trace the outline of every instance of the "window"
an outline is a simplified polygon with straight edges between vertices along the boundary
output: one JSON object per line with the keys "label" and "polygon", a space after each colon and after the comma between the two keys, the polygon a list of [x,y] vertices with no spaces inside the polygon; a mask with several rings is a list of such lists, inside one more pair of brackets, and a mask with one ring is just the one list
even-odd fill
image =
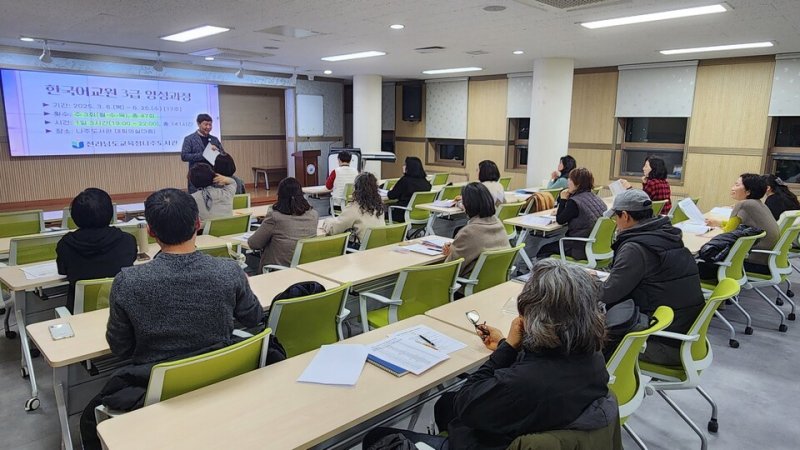
{"label": "window", "polygon": [[448,165],[462,167],[464,166],[464,159],[465,149],[464,140],[454,139],[428,139],[428,153],[427,164]]}
{"label": "window", "polygon": [[395,132],[391,130],[383,130],[381,140],[381,151],[395,153]]}
{"label": "window", "polygon": [[530,118],[509,118],[509,133],[507,151],[506,169],[518,169],[523,170],[527,167],[528,153],[528,145],[530,122]]}
{"label": "window", "polygon": [[779,177],[787,183],[800,183],[800,117],[791,117],[785,116],[773,118],[773,128],[774,138],[770,147],[770,156],[767,170]]}
{"label": "window", "polygon": [[643,166],[646,159],[651,156],[655,156],[664,160],[668,173],[668,178],[681,179],[685,148],[686,131],[688,120],[684,118],[625,118],[620,120],[620,124],[624,133],[624,138],[621,146],[622,152],[621,164],[619,172],[620,176],[643,176]]}

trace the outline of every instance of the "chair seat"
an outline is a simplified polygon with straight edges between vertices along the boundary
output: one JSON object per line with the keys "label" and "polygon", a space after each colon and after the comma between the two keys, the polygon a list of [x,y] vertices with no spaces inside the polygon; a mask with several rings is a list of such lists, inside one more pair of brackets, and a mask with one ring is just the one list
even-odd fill
{"label": "chair seat", "polygon": [[706,290],[712,291],[716,288],[717,284],[716,280],[701,280],[701,289]]}
{"label": "chair seat", "polygon": [[772,276],[771,275],[758,273],[746,272],[746,275],[748,279],[771,280]]}
{"label": "chair seat", "polygon": [[643,361],[640,358],[639,363],[640,369],[644,372],[651,374],[663,375],[665,377],[682,381],[686,381],[687,377],[686,373],[682,366],[665,366]]}
{"label": "chair seat", "polygon": [[367,317],[370,327],[375,328],[380,328],[389,325],[389,307],[385,307],[378,309],[374,310],[367,313]]}

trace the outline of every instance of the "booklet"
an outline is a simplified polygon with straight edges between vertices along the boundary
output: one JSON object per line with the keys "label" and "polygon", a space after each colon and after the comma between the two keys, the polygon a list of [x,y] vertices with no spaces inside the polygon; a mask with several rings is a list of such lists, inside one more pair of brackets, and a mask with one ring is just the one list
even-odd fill
{"label": "booklet", "polygon": [[364,345],[352,344],[335,344],[322,346],[305,370],[296,381],[311,383],[337,385],[355,385],[361,373],[368,354],[368,347]]}
{"label": "booklet", "polygon": [[612,194],[612,196],[615,196],[620,194],[626,190],[621,181],[622,180],[616,180],[608,185],[609,188]]}
{"label": "booklet", "polygon": [[369,346],[368,362],[376,365],[398,376],[403,375],[405,371],[418,375],[426,371],[449,358],[447,354],[411,339],[400,336],[395,336],[384,339]]}
{"label": "booklet", "polygon": [[678,205],[688,218],[690,223],[693,223],[699,225],[705,225],[705,218],[702,213],[694,202],[691,198],[685,198],[679,201]]}

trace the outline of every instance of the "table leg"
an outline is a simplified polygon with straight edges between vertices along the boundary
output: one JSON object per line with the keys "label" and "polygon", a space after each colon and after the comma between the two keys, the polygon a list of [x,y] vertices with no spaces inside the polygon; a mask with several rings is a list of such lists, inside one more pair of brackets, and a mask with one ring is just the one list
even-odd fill
{"label": "table leg", "polygon": [[436,218],[436,214],[432,212],[429,216],[426,226],[426,235],[434,236],[436,235],[433,229],[433,222]]}
{"label": "table leg", "polygon": [[[523,260],[529,270],[532,270],[533,264],[530,258],[524,248],[518,253]],[[516,240],[516,245],[519,245],[520,243],[524,243],[526,239],[529,232],[527,228],[523,228],[518,235],[517,242]]]}
{"label": "table leg", "polygon": [[25,326],[26,292],[23,290],[14,292],[14,299],[15,311],[21,347],[21,372],[23,376],[28,376],[31,387],[31,398],[25,402],[25,411],[32,411],[39,408],[38,390],[35,376],[27,333]]}
{"label": "table leg", "polygon": [[253,170],[254,188],[255,192],[259,191],[258,190],[258,173],[254,168]]}
{"label": "table leg", "polygon": [[69,366],[54,368],[53,376],[53,384],[59,420],[61,428],[62,444],[62,448],[66,450],[72,450],[73,448],[71,435],[69,427],[68,417],[68,396],[69,382],[68,378]]}

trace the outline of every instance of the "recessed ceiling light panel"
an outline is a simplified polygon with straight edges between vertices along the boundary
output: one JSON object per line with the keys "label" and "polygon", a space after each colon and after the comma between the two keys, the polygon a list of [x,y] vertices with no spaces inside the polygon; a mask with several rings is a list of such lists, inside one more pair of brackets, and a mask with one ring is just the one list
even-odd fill
{"label": "recessed ceiling light panel", "polygon": [[208,25],[203,26],[166,36],[161,37],[160,39],[177,42],[185,42],[225,32],[229,31],[229,28],[220,27]]}
{"label": "recessed ceiling light panel", "polygon": [[458,73],[465,72],[480,71],[484,69],[477,67],[464,67],[462,68],[435,69],[426,70],[421,73],[430,75],[441,74]]}
{"label": "recessed ceiling light panel", "polygon": [[366,58],[386,55],[386,53],[381,51],[366,51],[356,53],[339,55],[331,56],[320,58],[324,61],[334,62],[348,60]]}
{"label": "recessed ceiling light panel", "polygon": [[401,30],[405,28],[405,26],[401,24],[394,24],[390,25],[390,28],[394,30]]}
{"label": "recessed ceiling light panel", "polygon": [[740,49],[763,48],[772,47],[774,44],[770,40],[765,42],[761,42],[738,44],[724,45],[704,47],[689,48],[679,49],[663,50],[659,52],[664,55],[671,55],[706,52],[736,50]]}
{"label": "recessed ceiling light panel", "polygon": [[515,55],[520,55],[524,54],[524,51],[522,50],[516,50],[512,52]]}
{"label": "recessed ceiling light panel", "polygon": [[35,40],[34,38],[28,37],[20,37],[20,40],[24,42],[34,42]]}
{"label": "recessed ceiling light panel", "polygon": [[665,20],[717,13],[721,13],[728,10],[724,4],[717,4],[713,5],[675,10],[611,19],[580,23],[581,26],[591,29],[602,28],[632,24]]}
{"label": "recessed ceiling light panel", "polygon": [[323,74],[324,73],[326,75],[331,75],[333,73],[332,70],[324,70]]}

